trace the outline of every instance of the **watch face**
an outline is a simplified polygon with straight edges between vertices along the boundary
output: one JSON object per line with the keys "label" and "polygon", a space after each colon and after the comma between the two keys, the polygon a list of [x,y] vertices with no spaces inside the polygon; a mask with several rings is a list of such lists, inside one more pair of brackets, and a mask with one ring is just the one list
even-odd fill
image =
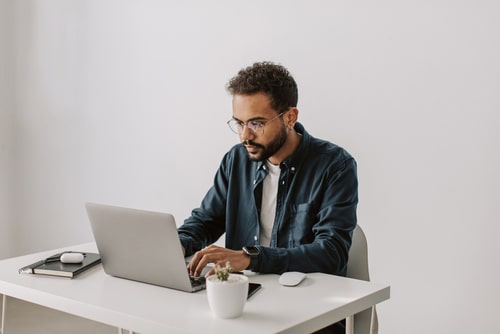
{"label": "watch face", "polygon": [[251,246],[245,246],[243,248],[246,253],[251,256],[255,256],[259,255],[259,251],[258,248]]}

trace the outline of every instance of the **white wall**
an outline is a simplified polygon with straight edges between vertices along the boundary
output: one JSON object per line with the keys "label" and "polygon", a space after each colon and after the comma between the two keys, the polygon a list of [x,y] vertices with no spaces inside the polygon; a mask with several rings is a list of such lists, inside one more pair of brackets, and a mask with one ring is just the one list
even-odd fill
{"label": "white wall", "polygon": [[12,54],[11,50],[12,42],[12,21],[8,14],[11,8],[10,4],[5,1],[0,1],[0,259],[9,256],[12,248],[11,244],[13,223],[11,193],[12,185],[12,165],[14,160],[13,151],[12,135],[13,105],[14,100],[13,95],[13,88],[11,83],[13,78],[12,63]]}
{"label": "white wall", "polygon": [[[392,285],[392,298],[379,306],[381,333],[496,333],[497,302],[500,298],[500,270],[494,255],[500,254],[498,196],[500,185],[500,94],[500,2],[491,0],[447,1],[255,1],[251,2],[219,1],[170,2],[164,1],[24,1],[9,1],[14,8],[13,33],[5,39],[16,43],[13,57],[16,117],[6,117],[14,126],[5,129],[2,109],[1,177],[5,179],[4,165],[15,164],[14,189],[0,188],[12,215],[0,214],[12,235],[1,234],[0,245],[13,238],[12,255],[84,242],[92,239],[83,205],[86,200],[171,212],[181,221],[198,204],[210,184],[222,155],[237,139],[224,124],[231,115],[230,99],[223,86],[238,69],[259,60],[271,60],[285,64],[298,80],[300,119],[311,133],[346,147],[357,159],[359,166],[360,196],[359,217],[369,239],[372,280]],[[8,143],[13,137],[14,162],[9,162]],[[9,109],[10,104],[2,101],[2,108]]]}

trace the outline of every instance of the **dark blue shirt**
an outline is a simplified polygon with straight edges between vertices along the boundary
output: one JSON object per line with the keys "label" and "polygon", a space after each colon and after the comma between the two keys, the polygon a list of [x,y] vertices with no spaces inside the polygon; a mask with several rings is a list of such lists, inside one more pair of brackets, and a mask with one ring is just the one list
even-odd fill
{"label": "dark blue shirt", "polygon": [[[315,138],[308,134],[300,123],[296,123],[295,130],[302,135],[302,140],[296,151],[280,164],[280,172],[276,214],[269,247],[257,246],[261,252],[256,267],[252,270],[263,273],[282,273],[287,271],[318,272],[340,275],[345,275],[352,233],[356,223],[356,209],[358,200],[356,163],[352,156],[342,148],[329,142]],[[214,183],[204,198],[199,208],[193,210],[191,215],[178,230],[179,236],[188,256],[216,241],[225,232],[226,248],[239,250],[244,246],[259,245],[260,212],[262,193],[262,183],[267,174],[265,163],[250,161],[246,148],[239,143],[225,154],[214,179]]]}

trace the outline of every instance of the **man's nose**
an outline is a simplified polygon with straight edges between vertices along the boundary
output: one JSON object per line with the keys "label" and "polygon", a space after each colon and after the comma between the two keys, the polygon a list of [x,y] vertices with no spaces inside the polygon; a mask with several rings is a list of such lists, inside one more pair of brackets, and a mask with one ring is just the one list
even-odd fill
{"label": "man's nose", "polygon": [[255,135],[253,131],[248,128],[246,124],[245,124],[242,129],[240,135],[240,140],[243,142],[247,140],[249,140],[255,138]]}

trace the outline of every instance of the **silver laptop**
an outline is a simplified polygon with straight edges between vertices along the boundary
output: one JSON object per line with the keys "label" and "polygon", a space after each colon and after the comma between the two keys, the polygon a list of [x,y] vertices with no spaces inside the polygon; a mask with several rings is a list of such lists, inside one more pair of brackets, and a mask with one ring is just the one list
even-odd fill
{"label": "silver laptop", "polygon": [[186,265],[174,218],[171,214],[132,209],[93,203],[86,203],[87,212],[104,270],[107,274],[118,277],[184,291],[193,292],[205,288],[204,278],[193,278],[189,276]]}

